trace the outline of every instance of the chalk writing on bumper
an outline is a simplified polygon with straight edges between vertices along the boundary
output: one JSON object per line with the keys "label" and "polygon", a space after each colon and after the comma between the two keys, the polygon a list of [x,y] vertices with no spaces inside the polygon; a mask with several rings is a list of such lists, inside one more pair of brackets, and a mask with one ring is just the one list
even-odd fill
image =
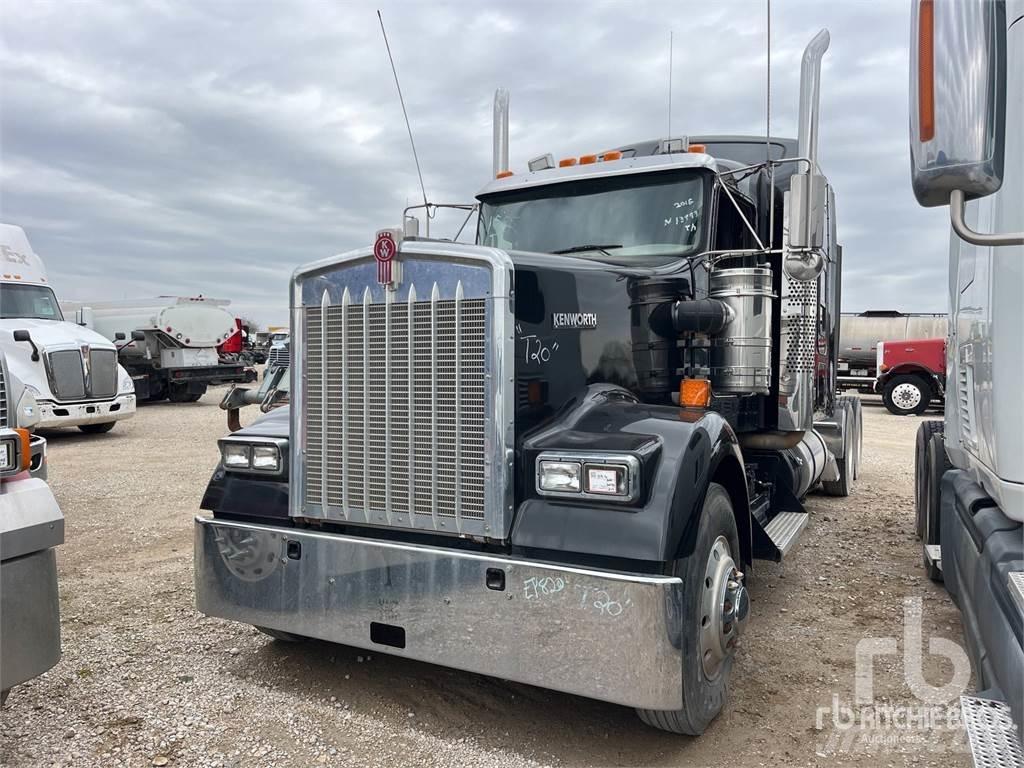
{"label": "chalk writing on bumper", "polygon": [[651,709],[681,708],[681,654],[679,636],[682,582],[674,577],[599,571],[449,549],[199,518],[195,520],[195,580],[197,609],[205,614],[621,704]]}

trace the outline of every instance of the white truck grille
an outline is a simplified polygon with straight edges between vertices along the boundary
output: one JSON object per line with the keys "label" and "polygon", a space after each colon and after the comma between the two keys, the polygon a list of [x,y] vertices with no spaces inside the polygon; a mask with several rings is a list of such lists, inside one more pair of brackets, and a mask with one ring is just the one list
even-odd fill
{"label": "white truck grille", "polygon": [[289,347],[284,345],[275,345],[270,348],[267,355],[267,366],[288,366],[289,362]]}
{"label": "white truck grille", "polygon": [[[341,304],[305,309],[306,438],[305,500],[310,504],[340,508],[342,516],[393,525],[401,515],[435,522],[429,527],[458,529],[462,521],[483,520],[486,513],[485,470],[486,372],[488,301],[484,298],[438,299],[436,284],[429,300],[417,300],[416,286],[409,286],[408,301],[369,303],[369,292],[355,302],[347,290]],[[422,528],[418,520],[402,522]]]}
{"label": "white truck grille", "polygon": [[114,350],[85,348],[85,350],[75,349],[51,351],[47,355],[47,363],[53,395],[57,400],[66,402],[90,399],[99,399],[110,398],[116,395],[117,383],[117,354]]}

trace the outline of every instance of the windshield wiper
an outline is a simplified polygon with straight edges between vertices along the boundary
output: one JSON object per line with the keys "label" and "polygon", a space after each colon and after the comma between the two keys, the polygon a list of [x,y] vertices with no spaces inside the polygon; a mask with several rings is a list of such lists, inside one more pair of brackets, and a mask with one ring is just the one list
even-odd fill
{"label": "windshield wiper", "polygon": [[589,244],[585,245],[581,245],[559,250],[552,251],[550,253],[562,255],[590,251],[599,251],[607,255],[611,255],[606,252],[610,249],[623,248],[622,244]]}

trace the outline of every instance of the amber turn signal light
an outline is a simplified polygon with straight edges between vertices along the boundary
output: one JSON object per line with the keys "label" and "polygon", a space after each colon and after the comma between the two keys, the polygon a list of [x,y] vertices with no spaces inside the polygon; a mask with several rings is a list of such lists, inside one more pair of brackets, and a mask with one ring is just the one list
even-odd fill
{"label": "amber turn signal light", "polygon": [[684,379],[680,382],[679,393],[679,405],[685,407],[707,407],[711,401],[711,388],[710,381],[706,379]]}

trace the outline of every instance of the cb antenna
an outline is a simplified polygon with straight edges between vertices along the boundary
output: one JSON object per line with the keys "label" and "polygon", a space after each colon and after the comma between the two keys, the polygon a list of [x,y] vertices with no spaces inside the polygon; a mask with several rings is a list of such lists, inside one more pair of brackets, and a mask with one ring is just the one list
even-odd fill
{"label": "cb antenna", "polygon": [[417,152],[406,107],[400,85],[397,71],[384,26],[381,11],[377,10],[379,23],[393,73],[397,91],[406,125],[423,197],[427,227],[429,236],[429,205]]}
{"label": "cb antenna", "polygon": [[766,76],[766,162],[771,162],[770,129],[771,89],[771,77],[770,73],[771,61],[771,0],[766,0],[766,45],[767,53]]}
{"label": "cb antenna", "polygon": [[672,139],[672,93],[673,47],[673,31],[670,30],[669,64],[668,79],[668,138]]}

